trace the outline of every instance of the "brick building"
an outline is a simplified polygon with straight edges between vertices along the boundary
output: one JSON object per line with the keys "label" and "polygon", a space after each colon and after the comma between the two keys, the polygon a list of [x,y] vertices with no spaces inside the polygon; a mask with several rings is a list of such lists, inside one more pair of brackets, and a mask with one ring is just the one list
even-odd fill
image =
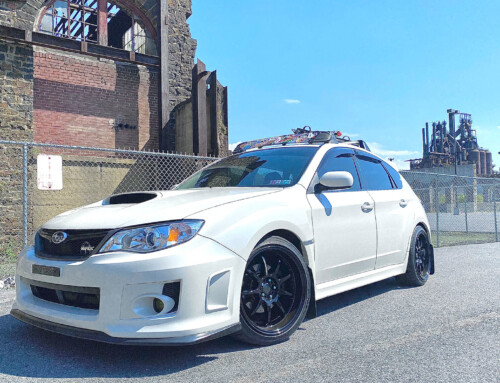
{"label": "brick building", "polygon": [[196,42],[191,36],[187,20],[191,14],[191,0],[46,0],[0,0],[0,139],[43,142],[111,148],[123,148],[178,151],[201,154],[224,155],[227,151],[227,91],[217,80],[217,73],[206,71],[203,62],[194,63]]}

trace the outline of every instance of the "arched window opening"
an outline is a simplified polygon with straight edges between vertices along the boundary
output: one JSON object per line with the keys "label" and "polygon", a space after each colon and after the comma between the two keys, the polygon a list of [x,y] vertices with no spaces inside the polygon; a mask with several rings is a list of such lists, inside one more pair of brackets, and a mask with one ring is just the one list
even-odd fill
{"label": "arched window opening", "polygon": [[59,0],[54,2],[48,7],[41,21],[40,30],[42,32],[49,33],[55,36],[75,39],[81,41],[87,41],[96,42],[98,38],[97,28],[97,4],[97,0]]}
{"label": "arched window opening", "polygon": [[140,18],[136,15],[115,4],[108,3],[109,10],[108,13],[108,45],[114,47],[145,54],[156,55],[156,46],[153,38]]}
{"label": "arched window opening", "polygon": [[39,30],[55,36],[94,43],[150,55],[157,55],[156,45],[153,36],[141,18],[132,11],[118,4],[101,0],[57,0],[52,2],[47,6],[41,19]]}

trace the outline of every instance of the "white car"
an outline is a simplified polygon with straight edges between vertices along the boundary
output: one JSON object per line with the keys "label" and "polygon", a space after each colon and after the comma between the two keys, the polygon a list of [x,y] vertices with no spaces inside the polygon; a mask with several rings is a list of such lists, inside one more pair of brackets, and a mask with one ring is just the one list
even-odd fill
{"label": "white car", "polygon": [[190,177],[171,191],[132,193],[112,196],[100,202],[61,214],[45,224],[37,233],[35,246],[24,250],[18,260],[16,281],[17,295],[11,313],[16,318],[44,329],[71,336],[118,344],[190,344],[229,334],[252,344],[267,345],[285,340],[296,330],[307,314],[314,315],[317,300],[394,276],[402,283],[415,286],[423,285],[434,271],[434,259],[428,220],[419,199],[393,166],[368,151],[362,141],[353,142],[338,138],[331,132],[303,132],[299,134],[243,144],[238,147],[238,153],[214,163]]}

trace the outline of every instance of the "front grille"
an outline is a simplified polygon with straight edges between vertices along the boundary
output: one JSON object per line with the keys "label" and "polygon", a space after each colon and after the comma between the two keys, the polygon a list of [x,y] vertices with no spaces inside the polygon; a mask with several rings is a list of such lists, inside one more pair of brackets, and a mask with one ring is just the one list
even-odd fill
{"label": "front grille", "polygon": [[33,281],[22,277],[21,279],[23,283],[30,286],[33,296],[42,300],[63,305],[87,309],[99,310],[100,300],[100,289],[93,287],[79,287],[45,283],[46,282]]}
{"label": "front grille", "polygon": [[[49,259],[74,260],[81,260],[86,259],[97,251],[111,230],[56,230],[40,229],[36,236],[35,245],[35,252],[38,257]],[[57,232],[64,232],[67,236],[65,240],[58,244],[54,243],[52,237]]]}

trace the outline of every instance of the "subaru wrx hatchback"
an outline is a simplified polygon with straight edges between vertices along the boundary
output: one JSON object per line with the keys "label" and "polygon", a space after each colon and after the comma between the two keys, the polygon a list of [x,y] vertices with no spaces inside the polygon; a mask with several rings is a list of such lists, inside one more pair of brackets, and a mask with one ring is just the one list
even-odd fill
{"label": "subaru wrx hatchback", "polygon": [[131,193],[112,196],[100,202],[61,214],[45,224],[37,233],[35,246],[23,251],[18,260],[16,281],[17,295],[11,313],[16,318],[44,329],[72,336],[119,344],[190,344],[229,334],[252,344],[267,345],[285,340],[295,331],[308,313],[314,316],[316,300],[394,276],[402,283],[415,286],[424,285],[435,268],[428,220],[419,199],[393,166],[370,152],[364,142],[342,139],[333,132],[301,132],[297,134],[241,144],[233,155],[208,166],[169,191]]}

